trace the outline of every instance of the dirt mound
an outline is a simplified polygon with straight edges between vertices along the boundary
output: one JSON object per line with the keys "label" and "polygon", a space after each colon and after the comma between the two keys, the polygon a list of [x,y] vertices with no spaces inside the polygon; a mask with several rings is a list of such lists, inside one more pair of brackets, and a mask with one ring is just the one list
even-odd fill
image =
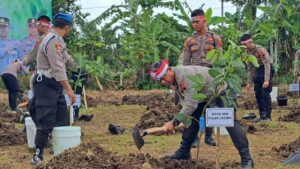
{"label": "dirt mound", "polygon": [[[116,169],[137,169],[148,168],[159,169],[157,168],[172,169],[174,168],[179,169],[187,169],[185,168],[194,169],[207,169],[214,168],[214,162],[204,160],[200,160],[198,166],[195,160],[177,160],[157,159],[148,154],[136,154],[130,153],[129,155],[119,156],[111,152],[104,150],[98,143],[94,142],[88,142],[90,143],[85,143],[75,148],[69,149],[57,156],[52,159],[46,164],[42,166],[38,166],[37,169],[55,169],[62,168],[66,169],[81,168],[87,168]],[[222,164],[222,169],[236,168],[239,163],[230,161]]]}
{"label": "dirt mound", "polygon": [[88,142],[90,143],[82,144],[75,148],[64,151],[64,152],[50,160],[46,165],[38,167],[39,168],[51,169],[60,168],[68,169],[79,168],[97,168],[110,169],[114,169],[118,168],[119,169],[124,168],[122,169],[129,168],[141,168],[141,163],[139,164],[135,164],[131,158],[128,158],[128,161],[122,159],[111,152],[104,150],[98,143],[92,142]]}
{"label": "dirt mound", "polygon": [[151,102],[161,103],[166,101],[171,100],[168,98],[170,98],[167,94],[163,95],[159,94],[153,94],[144,96],[138,95],[134,96],[130,95],[125,95],[122,99],[122,103],[125,104],[131,105],[134,104],[143,105],[147,105]]}
{"label": "dirt mound", "polygon": [[159,127],[163,125],[164,123],[173,119],[173,114],[165,112],[162,112],[158,110],[151,110],[147,112],[141,117],[141,118],[139,122],[138,122],[136,126],[141,129],[145,129],[155,127]]}
{"label": "dirt mound", "polygon": [[13,145],[20,145],[25,143],[26,141],[23,134],[18,129],[17,130],[13,124],[11,124],[0,121],[0,146]]}
{"label": "dirt mound", "polygon": [[46,164],[42,166],[36,167],[39,169],[55,169],[62,168],[66,169],[81,168],[87,168],[118,169],[140,169],[146,166],[149,168],[194,168],[201,168],[205,169],[212,168],[214,162],[201,161],[200,166],[196,167],[196,163],[194,160],[188,161],[166,160],[158,160],[152,157],[148,154],[131,154],[124,156],[119,156],[111,152],[104,150],[98,143],[92,142],[81,144],[81,145],[75,148],[67,150],[52,159]]}
{"label": "dirt mound", "polygon": [[281,160],[288,158],[289,155],[293,153],[300,148],[300,136],[299,138],[292,142],[288,144],[284,144],[279,147],[280,148],[273,147],[272,150],[276,152],[280,157],[280,159],[283,159]]}
{"label": "dirt mound", "polygon": [[5,122],[10,122],[8,123],[17,122],[18,119],[17,114],[18,113],[12,113],[6,111],[6,110],[1,112],[0,113],[0,121]]}
{"label": "dirt mound", "polygon": [[300,109],[296,109],[298,110],[292,110],[289,114],[282,117],[279,117],[278,120],[280,121],[289,122],[293,122],[300,123]]}
{"label": "dirt mound", "polygon": [[255,134],[253,133],[257,132],[257,128],[249,121],[245,120],[240,120],[239,122],[241,125],[244,131],[250,133],[251,134]]}

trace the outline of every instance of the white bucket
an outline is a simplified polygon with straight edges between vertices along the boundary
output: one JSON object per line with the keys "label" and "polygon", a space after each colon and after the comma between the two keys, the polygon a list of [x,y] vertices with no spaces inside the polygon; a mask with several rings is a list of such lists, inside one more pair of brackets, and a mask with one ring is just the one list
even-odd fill
{"label": "white bucket", "polygon": [[54,127],[52,134],[53,143],[53,147],[54,155],[55,156],[59,154],[65,150],[69,148],[75,147],[81,143],[81,128],[78,126],[65,126],[61,127]]}
{"label": "white bucket", "polygon": [[25,120],[26,131],[27,139],[28,147],[30,148],[34,148],[35,146],[35,142],[36,130],[36,126],[31,117],[26,117]]}
{"label": "white bucket", "polygon": [[276,100],[278,93],[278,87],[272,87],[272,92],[270,93],[271,99],[272,101],[276,101]]}

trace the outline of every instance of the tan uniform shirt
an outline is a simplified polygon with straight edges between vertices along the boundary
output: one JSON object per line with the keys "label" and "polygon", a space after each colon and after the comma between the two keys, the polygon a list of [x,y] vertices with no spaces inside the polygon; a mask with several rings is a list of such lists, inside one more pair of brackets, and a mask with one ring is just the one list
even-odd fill
{"label": "tan uniform shirt", "polygon": [[70,66],[74,66],[76,65],[73,58],[67,53],[67,50],[66,45],[62,37],[55,33],[54,29],[48,33],[42,41],[39,48],[37,56],[37,70],[44,70],[49,71],[49,68],[52,76],[52,77],[56,79],[56,81],[60,81],[67,80],[66,67],[66,65]]}
{"label": "tan uniform shirt", "polygon": [[173,67],[172,69],[174,70],[175,76],[175,84],[176,88],[175,91],[179,96],[182,104],[182,108],[180,112],[180,113],[185,115],[188,116],[192,114],[196,109],[198,105],[198,103],[203,102],[193,99],[192,97],[195,92],[193,88],[192,87],[193,82],[187,78],[189,77],[187,76],[194,75],[202,75],[205,79],[205,86],[207,87],[204,87],[202,92],[205,94],[209,85],[213,80],[213,79],[209,74],[208,72],[209,68],[200,66],[179,66],[177,67]]}
{"label": "tan uniform shirt", "polygon": [[204,37],[199,37],[197,32],[195,32],[192,37],[188,38],[185,42],[183,52],[183,65],[197,65],[202,66],[211,67],[210,61],[206,59],[206,55],[211,49],[218,48],[222,49],[222,42],[220,37],[214,33],[212,32],[207,32]]}
{"label": "tan uniform shirt", "polygon": [[24,66],[21,62],[15,62],[10,64],[4,69],[5,70],[1,73],[4,74],[6,73],[11,74],[17,78],[17,75],[20,74],[27,74],[29,73],[28,68]]}
{"label": "tan uniform shirt", "polygon": [[295,54],[295,61],[299,63],[296,63],[295,68],[296,68],[296,72],[297,74],[300,73],[300,62],[299,64],[300,60],[300,49],[298,49]]}
{"label": "tan uniform shirt", "polygon": [[[254,48],[250,50],[246,49],[248,50],[246,52],[249,54],[256,56],[256,57],[258,61],[259,66],[264,66],[264,79],[265,81],[269,81],[270,80],[271,70],[271,64],[273,63],[273,59],[269,54],[267,50],[263,47],[259,45],[254,45]],[[255,68],[253,64],[249,63],[247,64],[248,74],[248,83],[250,83],[253,79],[255,75]]]}

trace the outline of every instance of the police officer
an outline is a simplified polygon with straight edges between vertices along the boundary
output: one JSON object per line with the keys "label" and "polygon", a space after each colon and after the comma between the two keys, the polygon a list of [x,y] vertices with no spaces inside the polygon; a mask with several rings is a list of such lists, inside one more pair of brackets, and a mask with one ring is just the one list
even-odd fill
{"label": "police officer", "polygon": [[[37,20],[36,25],[37,30],[39,34],[40,35],[38,39],[35,43],[34,47],[23,59],[23,65],[28,66],[30,66],[30,70],[33,72],[29,82],[30,86],[30,90],[33,91],[33,83],[36,72],[36,60],[39,47],[42,40],[51,28],[51,21],[49,17],[45,15],[41,15]],[[29,104],[28,109],[33,121],[36,122],[35,119],[35,99],[34,94],[32,98],[29,102]]]}
{"label": "police officer", "polygon": [[17,41],[13,39],[9,39],[9,32],[10,28],[9,23],[9,19],[6,17],[0,17],[0,73],[11,63],[20,58],[21,54],[18,41]]}
{"label": "police officer", "polygon": [[67,79],[66,69],[66,65],[74,64],[74,60],[70,58],[67,52],[65,43],[63,39],[70,33],[73,21],[73,17],[69,14],[63,13],[59,13],[53,17],[54,25],[54,30],[50,31],[41,42],[38,52],[37,59],[37,75],[34,84],[33,83],[34,94],[36,98],[35,102],[36,114],[36,123],[37,129],[35,141],[36,151],[31,161],[34,166],[41,163],[43,159],[43,151],[48,141],[48,136],[52,131],[54,126],[65,126],[69,125],[69,116],[63,91],[64,90],[69,97],[72,105],[75,100],[75,95]]}
{"label": "police officer", "polygon": [[28,32],[28,36],[27,36],[21,40],[20,39],[21,51],[22,52],[21,54],[22,58],[26,55],[34,48],[35,44],[38,39],[38,34],[36,24],[36,19],[34,18],[30,18],[27,20]]}
{"label": "police officer", "polygon": [[5,86],[8,91],[9,105],[11,110],[14,111],[18,111],[19,109],[17,103],[17,98],[20,88],[19,89],[19,84],[17,78],[18,74],[27,74],[28,72],[28,68],[24,66],[23,65],[21,61],[19,63],[18,61],[8,65],[4,70],[1,76],[2,79]]}
{"label": "police officer", "polygon": [[[179,113],[199,119],[204,108],[206,104],[204,101],[200,102],[191,98],[195,90],[191,87],[193,82],[189,80],[188,76],[201,75],[206,79],[205,83],[207,87],[213,80],[208,72],[209,68],[202,66],[187,66],[169,67],[168,61],[164,60],[155,63],[151,65],[150,71],[151,77],[156,80],[160,81],[160,83],[169,87],[174,85],[179,93],[180,98],[182,102],[182,108]],[[233,142],[235,146],[238,150],[240,154],[241,160],[241,168],[253,168],[253,162],[249,152],[248,140],[244,132],[239,123],[236,120],[234,123],[234,127],[227,127],[227,129]],[[194,140],[197,134],[199,129],[199,125],[196,120],[192,119],[192,122],[190,126],[184,129],[182,136],[182,139],[180,147],[174,154],[168,155],[167,154],[166,158],[171,159],[183,160],[187,160],[191,159],[191,147]],[[167,131],[172,131],[175,126],[179,125],[179,121],[175,119],[165,123],[163,127],[166,127]],[[220,99],[217,103],[220,107],[224,107]],[[207,89],[203,89],[204,92]]]}
{"label": "police officer", "polygon": [[298,83],[300,83],[300,49],[298,49],[295,54],[295,58],[296,64],[295,63],[296,72],[295,73]]}
{"label": "police officer", "polygon": [[[203,10],[201,9],[195,9],[191,14],[191,19],[193,27],[195,31],[193,34],[193,36],[187,39],[184,44],[183,55],[183,64],[184,66],[189,65],[195,65],[200,66],[211,67],[210,61],[206,59],[206,54],[211,50],[216,48],[218,49],[222,49],[222,42],[220,37],[213,32],[211,32],[207,31],[207,25],[205,15]],[[205,138],[205,143],[212,146],[216,146],[216,143],[212,136],[213,132],[213,128],[206,127],[206,131]],[[196,147],[198,141],[199,141],[197,136],[194,143],[193,142],[193,147]]]}
{"label": "police officer", "polygon": [[243,34],[240,39],[240,43],[245,46],[246,46],[246,52],[249,54],[256,56],[259,66],[258,68],[255,68],[253,64],[249,63],[247,64],[248,74],[248,82],[246,88],[249,92],[250,91],[252,82],[254,83],[254,87],[255,95],[259,109],[259,111],[260,117],[254,120],[254,122],[265,121],[271,121],[272,103],[270,94],[272,90],[272,81],[274,70],[272,65],[273,61],[272,57],[269,54],[267,50],[263,47],[259,45],[254,44],[251,35],[247,34]]}

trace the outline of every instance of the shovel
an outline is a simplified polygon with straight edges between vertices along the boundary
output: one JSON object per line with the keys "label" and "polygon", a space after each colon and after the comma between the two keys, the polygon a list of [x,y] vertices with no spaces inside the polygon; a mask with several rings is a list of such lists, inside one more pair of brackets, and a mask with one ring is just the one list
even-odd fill
{"label": "shovel", "polygon": [[149,134],[152,134],[158,132],[163,132],[161,131],[165,132],[166,130],[166,128],[164,127],[156,127],[147,129],[142,132],[142,136],[138,128],[136,127],[135,127],[132,134],[135,144],[137,147],[139,151],[142,147],[143,147],[145,143],[143,137]]}
{"label": "shovel", "polygon": [[292,154],[285,160],[283,162],[284,165],[297,164],[299,165],[300,161],[300,149],[297,150],[297,151]]}

